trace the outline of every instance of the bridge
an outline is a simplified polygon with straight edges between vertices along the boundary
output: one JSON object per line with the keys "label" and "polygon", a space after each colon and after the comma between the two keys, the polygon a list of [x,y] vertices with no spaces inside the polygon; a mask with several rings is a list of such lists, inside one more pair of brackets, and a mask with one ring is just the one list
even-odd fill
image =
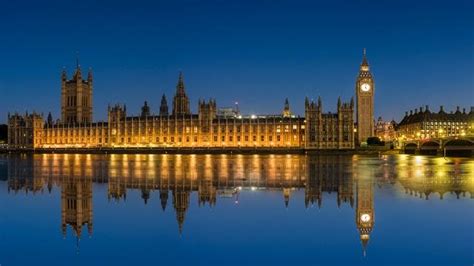
{"label": "bridge", "polygon": [[410,154],[437,155],[455,156],[459,156],[472,157],[474,154],[474,136],[468,136],[466,137],[457,137],[437,138],[429,139],[407,140],[404,142],[402,147],[405,154]]}

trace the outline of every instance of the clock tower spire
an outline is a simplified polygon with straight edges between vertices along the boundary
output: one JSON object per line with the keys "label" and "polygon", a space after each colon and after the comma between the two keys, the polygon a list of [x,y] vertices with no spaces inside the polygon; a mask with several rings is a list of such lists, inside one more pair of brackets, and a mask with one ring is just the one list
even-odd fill
{"label": "clock tower spire", "polygon": [[374,92],[375,88],[374,79],[370,71],[370,67],[367,58],[366,54],[366,50],[364,47],[363,53],[363,57],[356,83],[355,90],[356,88],[357,111],[356,109],[357,133],[357,142],[359,145],[366,142],[368,137],[373,136],[374,132],[374,123],[373,119],[374,107]]}

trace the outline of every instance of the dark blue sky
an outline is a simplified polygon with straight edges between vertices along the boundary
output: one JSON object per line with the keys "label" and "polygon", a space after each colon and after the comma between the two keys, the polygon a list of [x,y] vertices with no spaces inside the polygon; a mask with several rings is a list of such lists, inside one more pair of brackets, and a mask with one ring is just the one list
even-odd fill
{"label": "dark blue sky", "polygon": [[276,113],[281,111],[285,97],[289,98],[293,110],[298,114],[303,114],[305,96],[316,98],[321,94],[325,111],[334,111],[338,95],[348,100],[354,93],[354,85],[364,46],[376,80],[375,116],[399,120],[405,111],[427,104],[437,111],[441,103],[450,111],[458,105],[467,108],[474,104],[473,75],[474,5],[472,1],[313,1],[309,2],[287,1],[150,1],[100,1],[41,1],[16,3],[4,1],[0,10],[0,122],[5,122],[8,111],[38,110],[46,113],[50,110],[56,118],[60,110],[60,73],[63,66],[71,73],[75,65],[75,53],[79,50],[82,69],[93,68],[95,80],[94,103],[95,119],[105,119],[107,104],[118,102],[127,103],[129,113],[137,113],[144,100],[148,100],[154,112],[158,111],[161,94],[166,93],[170,102],[174,92],[179,69],[184,72],[186,86],[194,112],[199,97],[216,97],[218,106],[229,106],[238,100],[243,113]]}

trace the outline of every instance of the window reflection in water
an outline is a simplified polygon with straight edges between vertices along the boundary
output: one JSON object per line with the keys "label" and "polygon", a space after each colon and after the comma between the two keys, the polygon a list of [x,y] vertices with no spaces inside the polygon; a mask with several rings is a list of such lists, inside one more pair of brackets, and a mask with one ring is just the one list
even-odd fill
{"label": "window reflection in water", "polygon": [[93,231],[93,183],[107,184],[107,196],[109,201],[125,201],[129,190],[139,190],[145,205],[152,196],[158,198],[162,209],[172,206],[175,211],[179,234],[183,232],[187,213],[191,205],[190,195],[197,192],[197,206],[214,206],[219,203],[219,198],[232,198],[237,205],[241,191],[260,191],[264,190],[281,191],[282,207],[290,207],[297,202],[292,202],[292,195],[295,191],[304,190],[304,207],[316,206],[322,208],[325,193],[336,193],[337,207],[346,204],[354,208],[355,222],[364,252],[369,242],[372,231],[376,229],[376,220],[374,190],[379,187],[388,186],[396,186],[400,196],[411,196],[429,200],[436,198],[442,199],[447,194],[453,194],[456,198],[467,197],[474,198],[474,178],[469,174],[474,172],[474,162],[453,158],[448,159],[431,157],[400,155],[396,156],[366,157],[346,155],[321,156],[297,155],[138,155],[91,155],[44,154],[40,155],[10,155],[1,169],[7,173],[0,175],[7,178],[9,194],[26,193],[30,195],[50,192],[56,188],[61,190],[61,225],[62,233],[66,238],[68,225],[72,230],[74,235],[78,240],[86,233],[91,235]]}

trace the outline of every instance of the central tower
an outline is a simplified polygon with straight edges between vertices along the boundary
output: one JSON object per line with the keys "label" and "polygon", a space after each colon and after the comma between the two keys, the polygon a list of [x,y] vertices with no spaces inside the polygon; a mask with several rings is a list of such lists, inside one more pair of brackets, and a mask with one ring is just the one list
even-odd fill
{"label": "central tower", "polygon": [[370,71],[370,68],[366,56],[366,51],[364,47],[363,58],[358,77],[357,77],[355,89],[356,89],[357,109],[356,113],[357,129],[357,142],[360,146],[360,144],[367,141],[367,138],[373,136],[374,132],[374,122],[373,118],[374,108],[374,94],[375,86],[373,77]]}
{"label": "central tower", "polygon": [[86,79],[83,78],[79,62],[78,62],[72,79],[68,79],[66,71],[64,69],[61,76],[61,122],[70,124],[79,123],[88,123],[92,122],[93,108],[92,96],[93,88],[93,78],[91,69],[90,68]]}
{"label": "central tower", "polygon": [[190,114],[189,99],[187,95],[186,94],[184,85],[183,76],[182,72],[180,72],[178,82],[176,88],[176,93],[173,100],[173,115],[185,115]]}

